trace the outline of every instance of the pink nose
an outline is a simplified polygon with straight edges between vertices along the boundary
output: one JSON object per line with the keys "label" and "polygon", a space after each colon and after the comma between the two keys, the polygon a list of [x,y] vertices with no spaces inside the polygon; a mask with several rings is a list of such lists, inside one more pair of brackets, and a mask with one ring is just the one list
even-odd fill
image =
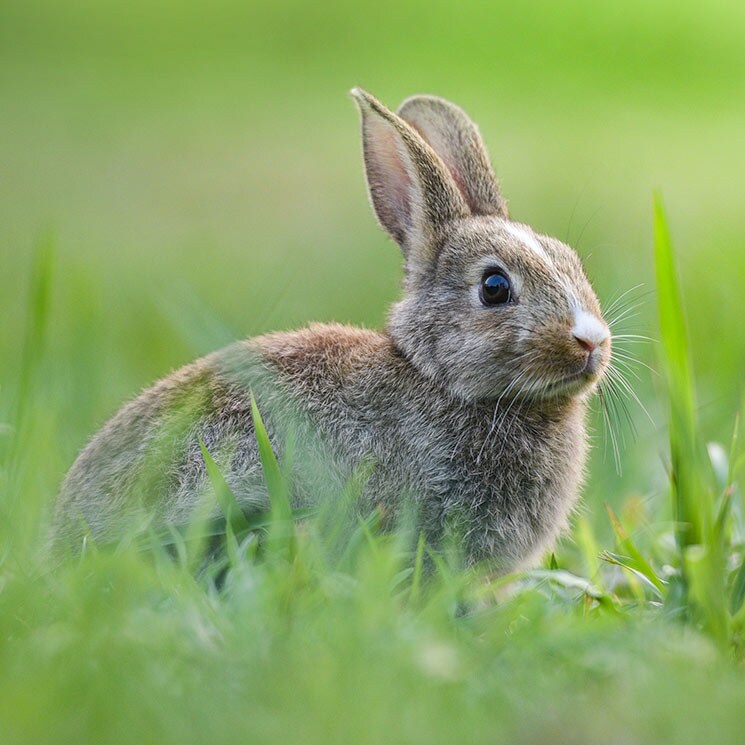
{"label": "pink nose", "polygon": [[597,345],[593,340],[579,336],[578,337],[575,333],[574,337],[581,347],[591,353],[593,351],[596,349]]}
{"label": "pink nose", "polygon": [[574,314],[574,322],[571,332],[574,337],[580,346],[590,354],[609,337],[609,330],[606,324],[594,315],[582,309],[577,309]]}

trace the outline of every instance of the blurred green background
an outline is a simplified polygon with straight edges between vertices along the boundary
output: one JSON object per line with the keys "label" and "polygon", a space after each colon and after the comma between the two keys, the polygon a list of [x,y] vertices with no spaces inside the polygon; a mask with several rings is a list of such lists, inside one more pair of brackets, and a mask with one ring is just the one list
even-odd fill
{"label": "blurred green background", "polygon": [[[633,384],[654,421],[629,404],[639,435],[622,449],[623,475],[617,475],[596,416],[594,450],[582,508],[596,530],[582,520],[560,549],[553,587],[529,584],[504,603],[480,592],[472,613],[460,613],[460,574],[408,595],[395,543],[359,541],[347,564],[318,568],[314,544],[305,544],[296,563],[238,561],[223,593],[194,578],[187,567],[125,552],[96,554],[49,572],[36,571],[44,512],[83,442],[128,398],[166,372],[235,338],[327,319],[380,327],[401,283],[400,251],[376,226],[365,193],[356,110],[346,91],[359,84],[393,107],[413,92],[437,93],[462,105],[481,126],[514,216],[577,246],[601,298],[606,303],[632,287],[640,308],[625,330],[656,337],[651,205],[655,188],[664,198],[676,246],[697,374],[699,416],[705,439],[728,442],[742,392],[745,363],[745,188],[745,4],[736,2],[543,0],[330,2],[193,0],[0,0],[0,743],[211,742],[340,742],[689,743],[742,741],[742,637],[733,637],[737,667],[677,611],[630,581],[630,597],[609,563],[598,569],[600,548],[627,551],[629,542],[613,537],[602,502],[614,504],[634,538],[670,578],[671,533],[667,522],[667,423],[662,382],[641,365]],[[567,568],[626,600],[601,604]],[[742,562],[742,534],[734,530],[729,569]],[[640,360],[656,368],[657,344],[638,345]],[[723,607],[722,587],[710,581],[711,606]],[[685,558],[701,575],[701,552]]]}
{"label": "blurred green background", "polygon": [[[481,126],[514,217],[576,245],[600,296],[605,302],[639,283],[640,313],[626,328],[655,336],[650,213],[653,188],[663,192],[677,246],[700,387],[699,402],[706,438],[727,440],[741,389],[745,351],[742,292],[745,288],[743,177],[745,162],[745,4],[721,2],[438,2],[244,2],[23,0],[0,8],[0,421],[9,421],[16,403],[28,309],[28,278],[35,246],[50,240],[54,248],[50,327],[36,396],[34,447],[43,453],[43,467],[25,475],[25,495],[48,499],[85,439],[126,399],[159,376],[230,339],[325,319],[379,327],[400,289],[400,252],[376,226],[365,197],[356,111],[346,91],[355,84],[368,89],[392,107],[414,92],[438,93],[462,105]],[[619,503],[635,493],[651,498],[664,489],[664,422],[654,377],[641,367],[635,386],[658,426],[631,407],[639,435],[623,449],[624,475],[617,477],[599,425],[586,507],[603,526],[602,500]],[[654,366],[654,344],[637,348],[642,360]]]}

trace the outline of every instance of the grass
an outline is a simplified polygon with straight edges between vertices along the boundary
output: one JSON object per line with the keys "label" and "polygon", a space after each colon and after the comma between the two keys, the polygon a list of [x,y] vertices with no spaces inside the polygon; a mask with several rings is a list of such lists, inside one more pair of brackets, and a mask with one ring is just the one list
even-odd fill
{"label": "grass", "polygon": [[[740,702],[745,694],[745,562],[742,549],[742,496],[736,483],[744,458],[736,438],[728,452],[716,448],[713,469],[698,436],[687,335],[671,242],[659,199],[655,204],[655,245],[662,356],[670,414],[669,494],[675,520],[662,522],[630,512],[620,518],[608,508],[616,542],[602,551],[588,521],[579,520],[574,544],[565,545],[545,568],[502,580],[460,567],[455,550],[432,556],[431,571],[422,571],[428,549],[420,540],[414,549],[405,535],[379,533],[375,516],[362,516],[350,536],[319,515],[292,516],[287,503],[286,464],[277,462],[254,402],[253,417],[273,509],[263,522],[248,524],[209,453],[202,448],[214,492],[226,515],[227,533],[223,558],[206,564],[200,558],[204,544],[175,536],[175,552],[131,542],[103,550],[90,545],[82,557],[52,569],[39,565],[39,539],[9,523],[24,507],[7,502],[4,531],[11,539],[0,563],[0,719],[3,743],[257,742],[615,742],[698,743],[709,740],[713,721],[718,742],[741,742]],[[2,474],[21,500],[18,478],[36,461],[32,444],[46,429],[31,400],[38,391],[49,310],[50,254],[47,245],[40,247],[30,286],[25,375],[36,386],[22,399],[11,439],[26,432],[23,449],[8,449]]]}

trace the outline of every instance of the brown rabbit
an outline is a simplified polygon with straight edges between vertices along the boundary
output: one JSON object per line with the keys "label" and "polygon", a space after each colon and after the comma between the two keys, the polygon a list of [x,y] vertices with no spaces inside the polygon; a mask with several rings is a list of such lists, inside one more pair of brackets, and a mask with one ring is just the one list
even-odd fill
{"label": "brown rabbit", "polygon": [[371,201],[381,225],[401,247],[405,262],[404,296],[393,306],[386,330],[374,331],[338,325],[313,325],[297,332],[272,334],[237,343],[186,366],[152,386],[120,410],[87,445],[66,476],[57,505],[55,539],[57,545],[75,545],[87,530],[97,540],[114,540],[131,521],[145,517],[158,525],[187,523],[209,484],[200,443],[212,454],[246,512],[267,507],[250,409],[250,391],[254,393],[275,447],[281,450],[291,429],[294,433],[293,501],[297,506],[316,502],[333,484],[344,483],[364,459],[374,464],[361,499],[392,517],[413,504],[420,528],[435,546],[449,526],[457,526],[468,562],[486,559],[503,571],[530,564],[555,542],[577,498],[587,452],[585,428],[586,401],[610,361],[610,335],[597,299],[573,249],[510,219],[478,130],[459,107],[430,95],[411,97],[395,115],[365,91],[353,89],[362,117],[363,152]]}

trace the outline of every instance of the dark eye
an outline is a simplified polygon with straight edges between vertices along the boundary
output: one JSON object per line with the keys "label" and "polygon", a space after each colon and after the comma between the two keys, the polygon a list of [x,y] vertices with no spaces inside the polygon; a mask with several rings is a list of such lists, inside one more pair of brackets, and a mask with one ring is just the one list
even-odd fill
{"label": "dark eye", "polygon": [[487,305],[492,305],[508,303],[512,297],[510,281],[504,273],[497,271],[492,271],[485,274],[481,283],[480,294],[482,302]]}

